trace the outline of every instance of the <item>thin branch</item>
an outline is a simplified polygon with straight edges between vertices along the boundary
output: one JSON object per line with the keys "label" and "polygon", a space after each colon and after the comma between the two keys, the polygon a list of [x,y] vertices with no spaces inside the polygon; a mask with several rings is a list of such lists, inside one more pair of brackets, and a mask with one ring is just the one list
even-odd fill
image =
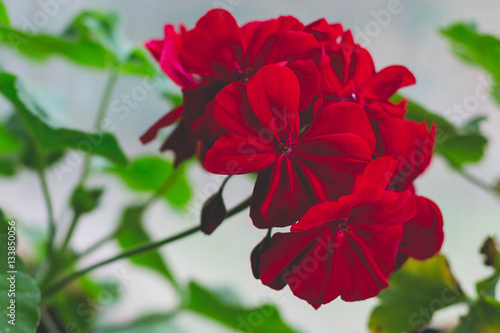
{"label": "thin branch", "polygon": [[498,197],[500,197],[500,190],[493,186],[487,183],[473,175],[469,173],[463,169],[456,169],[457,173],[470,182],[480,188],[486,191],[491,194],[493,194]]}
{"label": "thin branch", "polygon": [[49,227],[48,230],[48,234],[47,251],[49,256],[52,254],[55,236],[56,234],[56,225],[54,216],[52,200],[50,194],[46,178],[45,167],[45,163],[38,167],[38,173],[45,201],[48,218]]}
{"label": "thin branch", "polygon": [[[184,238],[199,231],[201,226],[197,226],[162,240],[144,245],[140,245],[108,259],[78,271],[77,271],[51,286],[46,289],[43,293],[43,297],[46,298],[51,296],[61,289],[70,282],[97,268],[111,263],[121,259],[130,257],[154,250],[162,246]],[[251,198],[248,198],[228,212],[226,218],[232,217],[250,206]]]}

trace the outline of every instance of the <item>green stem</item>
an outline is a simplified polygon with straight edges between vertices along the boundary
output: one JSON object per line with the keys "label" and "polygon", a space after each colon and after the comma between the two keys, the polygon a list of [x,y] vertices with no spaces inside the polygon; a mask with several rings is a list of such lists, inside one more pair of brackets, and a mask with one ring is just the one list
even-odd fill
{"label": "green stem", "polygon": [[51,296],[73,280],[80,277],[93,270],[100,267],[111,263],[121,259],[131,257],[142,253],[151,251],[156,249],[161,246],[175,241],[186,237],[199,231],[201,227],[197,226],[180,233],[157,242],[151,243],[146,245],[140,246],[135,247],[118,255],[73,273],[52,286],[47,288],[43,294],[45,298]]}
{"label": "green stem", "polygon": [[467,180],[473,184],[486,191],[497,196],[500,196],[500,190],[492,186],[473,175],[469,173],[463,169],[457,169],[456,171],[463,177]]}
{"label": "green stem", "polygon": [[[111,100],[112,94],[118,78],[118,71],[115,69],[113,69],[110,74],[105,87],[98,110],[93,128],[98,130],[105,116]],[[88,177],[90,170],[90,166],[92,154],[93,153],[89,152],[85,155],[84,159],[82,171],[77,186],[83,186],[83,185]],[[61,249],[64,250],[70,241],[75,228],[81,215],[78,214],[74,216],[69,229]]]}
{"label": "green stem", "polygon": [[[117,81],[118,75],[118,70],[112,70],[106,84],[105,89],[103,93],[97,114],[94,125],[94,129],[99,129],[104,118],[109,105],[114,88]],[[93,154],[89,153],[85,155],[84,164],[78,185],[82,185],[88,176],[90,169],[90,164],[92,155]]]}
{"label": "green stem", "polygon": [[[145,209],[152,204],[171,189],[174,184],[177,177],[178,169],[173,169],[172,173],[164,183],[163,185],[158,188],[144,204],[144,209]],[[116,232],[112,234],[105,237],[98,241],[93,245],[79,254],[78,255],[78,259],[89,254],[96,250],[108,242],[112,240],[117,236]]]}
{"label": "green stem", "polygon": [[80,214],[74,214],[70,227],[63,243],[61,247],[61,251],[64,251],[68,245],[76,227]]}
{"label": "green stem", "polygon": [[[171,243],[200,231],[200,226],[197,226],[162,240],[144,245],[140,245],[108,259],[78,271],[77,271],[49,287],[43,292],[43,297],[46,298],[52,296],[70,282],[97,268],[111,263],[121,259],[130,257],[154,250],[166,244]],[[226,219],[235,215],[242,211],[250,205],[251,198],[250,197],[229,211],[226,217]]]}
{"label": "green stem", "polygon": [[42,161],[37,170],[41,184],[43,195],[45,200],[49,226],[48,230],[48,234],[47,251],[49,256],[52,254],[55,236],[56,234],[56,226],[55,219],[53,211],[53,206],[50,194],[46,177],[45,168],[45,157],[41,158]]}

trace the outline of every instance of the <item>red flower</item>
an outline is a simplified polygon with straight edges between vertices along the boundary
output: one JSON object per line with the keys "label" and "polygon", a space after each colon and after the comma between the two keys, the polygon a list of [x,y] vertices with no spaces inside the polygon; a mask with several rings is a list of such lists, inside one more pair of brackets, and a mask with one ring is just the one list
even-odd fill
{"label": "red flower", "polygon": [[337,47],[330,49],[323,58],[321,65],[323,92],[325,100],[331,102],[341,102],[345,101],[356,102],[364,108],[372,122],[379,122],[388,117],[402,117],[406,112],[402,105],[395,105],[388,99],[401,88],[415,83],[415,78],[409,70],[402,66],[389,66],[376,73],[372,58],[368,51],[354,42],[351,31],[345,31]]}
{"label": "red flower", "polygon": [[[435,125],[429,132],[425,123],[419,124],[415,122],[396,118],[388,118],[379,128],[381,137],[377,143],[377,152],[382,156],[390,156],[398,162],[395,172],[388,186],[392,190],[399,191],[409,190],[415,194],[413,181],[426,170],[431,160],[436,133]],[[434,256],[440,249],[444,240],[443,225],[443,218],[439,208],[434,202],[424,197],[415,195],[415,200],[417,207],[417,213],[413,219],[405,224],[404,237],[402,241],[400,250],[402,253],[398,261],[401,265],[408,256],[421,260]]]}
{"label": "red flower", "polygon": [[[192,30],[187,31],[181,26],[181,34],[176,34],[171,24],[165,27],[165,40],[151,40],[146,45],[159,61],[164,72],[183,89],[184,105],[166,115],[145,133],[141,139],[145,143],[153,139],[161,128],[168,126],[182,117],[182,141],[174,139],[172,144],[162,146],[162,149],[174,149],[178,159],[181,151],[174,148],[187,143],[191,148],[196,140],[212,142],[224,132],[213,115],[213,98],[226,85],[232,82],[246,82],[263,66],[269,64],[280,64],[293,70],[300,79],[301,90],[300,109],[307,108],[317,93],[320,83],[316,66],[311,59],[319,56],[321,48],[313,36],[302,31],[304,27],[298,20],[292,17],[286,17],[265,21],[253,21],[240,28],[229,12],[221,9],[213,9],[203,16]],[[186,135],[190,140],[185,140]]]}
{"label": "red flower", "polygon": [[240,83],[233,83],[224,88],[216,97],[215,118],[229,132],[220,137],[206,155],[205,166],[209,172],[229,175],[259,172],[251,202],[251,216],[255,225],[261,228],[273,226],[287,226],[298,220],[306,210],[314,204],[339,196],[350,189],[352,176],[360,173],[371,159],[371,151],[375,144],[374,136],[370,125],[362,109],[355,104],[349,103],[338,104],[319,113],[307,129],[301,129],[299,115],[300,86],[297,78],[290,68],[274,65],[264,67],[250,79],[247,85]]}
{"label": "red flower", "polygon": [[334,24],[330,24],[323,18],[311,23],[304,28],[304,32],[311,33],[316,39],[327,53],[333,52],[333,51],[337,52],[340,47],[339,42],[344,32],[342,25],[339,23]]}
{"label": "red flower", "polygon": [[324,202],[310,208],[300,221],[292,226],[290,233],[277,233],[273,235],[265,250],[260,256],[259,267],[256,273],[263,283],[274,289],[282,289],[287,283],[295,295],[305,300],[316,308],[333,300],[339,296],[345,301],[356,301],[376,296],[380,290],[388,286],[387,279],[393,269],[396,255],[403,233],[403,224],[415,215],[415,205],[412,194],[408,191],[399,193],[384,190],[397,163],[388,157],[383,157],[375,160],[368,165],[361,182],[356,181],[355,192],[336,201]]}

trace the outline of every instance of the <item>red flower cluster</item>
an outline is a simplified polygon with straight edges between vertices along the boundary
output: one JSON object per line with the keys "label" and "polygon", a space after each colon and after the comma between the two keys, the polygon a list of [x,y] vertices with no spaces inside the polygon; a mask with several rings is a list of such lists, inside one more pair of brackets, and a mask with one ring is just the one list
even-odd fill
{"label": "red flower cluster", "polygon": [[142,142],[151,141],[161,128],[177,123],[176,128],[161,148],[175,151],[177,164],[197,153],[207,171],[227,175],[258,173],[249,214],[257,228],[290,227],[290,232],[274,234],[265,238],[252,252],[252,266],[255,276],[271,288],[280,289],[288,284],[294,294],[307,301],[316,308],[340,296],[348,302],[376,296],[387,284],[387,277],[408,258],[426,259],[438,252],[443,241],[442,218],[439,208],[429,199],[416,195],[412,182],[430,165],[436,129],[404,119],[405,103],[394,104],[389,99],[398,89],[415,83],[415,77],[403,66],[391,66],[377,72],[369,52],[354,42],[350,31],[345,31],[340,24],[329,24],[323,19],[305,26],[293,17],[282,17],[266,21],[253,21],[240,27],[228,12],[218,9],[210,11],[190,31],[181,26],[178,33],[172,25],[165,26],[165,39],[151,41],[146,44],[166,74],[183,89],[184,104],[166,114],[141,137]]}

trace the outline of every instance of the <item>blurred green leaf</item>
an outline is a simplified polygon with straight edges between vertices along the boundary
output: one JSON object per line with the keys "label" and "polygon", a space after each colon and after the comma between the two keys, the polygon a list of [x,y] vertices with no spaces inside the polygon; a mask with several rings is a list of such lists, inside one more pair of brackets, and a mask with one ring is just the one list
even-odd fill
{"label": "blurred green leaf", "polygon": [[494,299],[486,296],[487,297],[481,297],[470,306],[468,314],[452,332],[453,333],[496,333],[500,332],[500,303]]}
{"label": "blurred green leaf", "polygon": [[74,191],[71,200],[71,205],[73,210],[76,215],[81,215],[90,212],[96,208],[99,204],[99,200],[103,193],[103,188],[99,188],[87,189],[82,186],[78,186]]}
{"label": "blurred green leaf", "polygon": [[495,293],[496,287],[500,279],[500,252],[497,246],[495,239],[491,237],[488,237],[481,247],[481,252],[485,257],[485,265],[490,266],[495,270],[492,275],[476,284],[476,288],[478,295],[483,295],[493,297],[495,297]]}
{"label": "blurred green leaf", "polygon": [[403,267],[392,274],[389,280],[389,287],[379,293],[380,304],[373,311],[370,317],[369,324],[372,333],[391,333],[410,332],[424,326],[429,323],[435,311],[463,301],[464,296],[457,282],[451,272],[447,261],[444,256],[438,255],[425,261],[418,261],[410,258]]}
{"label": "blurred green leaf", "polygon": [[18,139],[7,131],[4,124],[0,123],[0,156],[7,154],[14,153],[16,153],[20,151],[22,146]]}
{"label": "blurred green leaf", "polygon": [[64,327],[67,332],[88,332],[95,322],[101,308],[105,306],[108,307],[118,299],[120,286],[114,281],[102,283],[93,280],[87,277],[84,277],[76,281],[55,296],[50,305],[50,310],[57,321]]}
{"label": "blurred green leaf", "polygon": [[5,129],[5,125],[2,123],[0,123],[0,175],[11,176],[15,174],[16,168],[16,163],[19,156],[22,150],[22,145],[20,141],[14,136]]}
{"label": "blurred green leaf", "polygon": [[118,34],[118,16],[113,13],[103,13],[96,11],[86,11],[79,14],[60,36],[56,36],[45,34],[35,34],[21,31],[12,27],[0,26],[0,42],[8,45],[18,52],[35,60],[43,61],[55,55],[62,56],[78,64],[98,68],[116,68],[125,73],[144,76],[153,76],[157,71],[150,61],[144,50],[130,47]]}
{"label": "blurred green leaf", "polygon": [[[26,269],[20,258],[16,256],[14,267],[7,267],[8,259],[11,255],[9,248],[11,245],[8,239],[9,235],[8,233],[13,227],[17,229],[18,225],[10,225],[0,210],[0,259],[3,264],[3,268],[0,274],[0,314],[2,318],[0,325],[0,332],[35,333],[37,329],[40,319],[40,311],[38,304],[41,299],[40,291],[34,280],[22,270]],[[15,288],[11,288],[10,278],[14,276]],[[15,326],[8,322],[14,319]],[[18,272],[9,274],[10,270]],[[15,307],[13,311],[8,307]],[[10,317],[11,312],[15,315]]]}
{"label": "blurred green leaf", "polygon": [[175,207],[182,208],[188,203],[191,197],[191,189],[186,174],[186,163],[182,164],[176,169],[173,168],[173,163],[160,157],[152,156],[143,156],[135,159],[130,163],[128,167],[116,166],[112,167],[106,170],[119,176],[129,188],[135,191],[152,192],[156,192],[161,190],[166,201]]}
{"label": "blurred green leaf", "polygon": [[4,160],[0,159],[0,175],[5,176],[12,176],[15,174],[16,170],[16,166],[13,162],[8,160]]}
{"label": "blurred green leaf", "polygon": [[439,146],[439,151],[442,156],[446,158],[449,163],[453,166],[460,167],[465,163],[471,163],[478,162],[482,159],[488,140],[483,136],[479,134],[465,134],[451,137],[443,142]]}
{"label": "blurred green leaf", "polygon": [[[148,234],[142,225],[142,219],[145,207],[146,206],[132,206],[125,209],[122,215],[116,234],[116,238],[120,246],[124,249],[129,249],[136,246],[152,242]],[[176,289],[180,288],[173,274],[158,251],[153,251],[130,257],[129,260],[137,265],[145,267],[155,271],[166,278]]]}
{"label": "blurred green leaf", "polygon": [[295,331],[282,321],[280,314],[275,306],[270,304],[266,304],[256,308],[247,308],[233,302],[229,302],[215,292],[209,290],[194,282],[189,283],[189,299],[187,303],[187,309],[222,324],[239,332],[246,332],[273,333],[278,332],[283,333]]}
{"label": "blurred green leaf", "polygon": [[453,52],[462,60],[467,63],[480,68],[492,75],[494,81],[491,94],[500,105],[500,68],[499,64],[500,54],[500,40],[495,36],[486,34],[482,34],[477,31],[477,27],[473,24],[458,23],[441,30],[441,32],[449,41]]}
{"label": "blurred green leaf", "polygon": [[[17,169],[18,166],[22,165],[32,169],[37,169],[39,162],[39,158],[37,144],[32,138],[33,136],[29,131],[29,129],[24,124],[19,114],[15,113],[8,120],[5,124],[5,129],[20,142],[22,149],[17,153],[12,153],[3,157],[3,160],[9,161]],[[52,150],[54,151],[45,152],[45,166],[50,166],[60,161],[64,154],[64,150]]]}
{"label": "blurred green leaf", "polygon": [[29,130],[32,139],[37,146],[45,152],[60,152],[66,149],[72,149],[86,151],[92,151],[93,154],[102,156],[118,164],[126,164],[127,160],[113,135],[106,133],[98,133],[94,134],[86,133],[81,131],[61,128],[54,128],[47,123],[48,117],[46,113],[32,100],[27,95],[15,76],[7,73],[0,73],[0,91],[12,104],[16,109],[23,122]]}
{"label": "blurred green leaf", "polygon": [[470,120],[465,124],[463,128],[467,131],[473,133],[479,133],[481,132],[480,128],[480,124],[488,119],[487,118],[486,116],[478,116]]}
{"label": "blurred green leaf", "polygon": [[[417,103],[408,100],[407,107],[407,113],[404,118],[420,123],[427,122],[429,129],[434,123],[437,128],[437,132],[435,144],[435,152],[440,155],[453,167],[460,168],[465,164],[479,162],[482,158],[488,142],[487,138],[482,135],[479,128],[479,125],[483,118],[475,118],[463,127],[457,127],[443,117],[432,112]],[[401,96],[395,96],[394,101],[401,100]]]}
{"label": "blurred green leaf", "polygon": [[1,0],[0,2],[0,25],[8,26],[10,25],[10,21],[7,10],[5,6]]}

